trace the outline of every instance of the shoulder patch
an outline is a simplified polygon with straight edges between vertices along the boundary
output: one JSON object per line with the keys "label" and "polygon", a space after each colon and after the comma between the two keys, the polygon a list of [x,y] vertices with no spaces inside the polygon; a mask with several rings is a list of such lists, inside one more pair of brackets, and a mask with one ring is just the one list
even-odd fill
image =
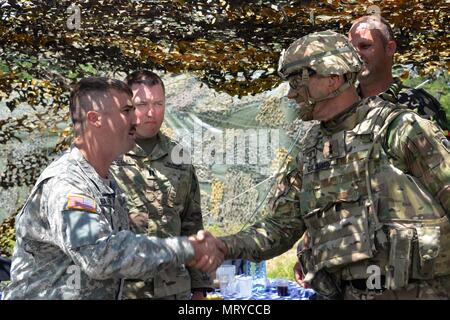
{"label": "shoulder patch", "polygon": [[70,209],[74,209],[86,211],[93,213],[96,213],[96,202],[93,198],[86,196],[82,195],[70,194],[68,196],[67,208]]}

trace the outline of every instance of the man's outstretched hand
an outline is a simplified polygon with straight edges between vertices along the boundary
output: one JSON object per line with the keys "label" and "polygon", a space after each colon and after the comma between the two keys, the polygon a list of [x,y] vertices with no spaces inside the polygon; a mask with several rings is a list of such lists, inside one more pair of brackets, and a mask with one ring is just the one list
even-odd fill
{"label": "man's outstretched hand", "polygon": [[204,230],[199,230],[196,235],[193,235],[188,238],[193,246],[194,247],[195,255],[194,259],[187,263],[188,267],[196,268],[209,273],[217,269],[224,261],[227,249],[222,241],[216,238],[208,231]]}

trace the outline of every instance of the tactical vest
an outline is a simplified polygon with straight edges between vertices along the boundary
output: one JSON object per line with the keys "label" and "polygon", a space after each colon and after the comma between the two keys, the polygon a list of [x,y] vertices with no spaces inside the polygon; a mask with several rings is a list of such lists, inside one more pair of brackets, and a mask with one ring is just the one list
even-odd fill
{"label": "tactical vest", "polygon": [[406,285],[409,279],[429,279],[439,275],[450,274],[450,266],[448,262],[450,251],[449,222],[444,209],[431,195],[419,180],[401,171],[392,164],[382,145],[388,125],[400,114],[409,111],[375,99],[360,107],[367,116],[351,130],[345,130],[327,136],[318,124],[311,128],[303,144],[299,168],[302,172],[302,186],[299,197],[301,214],[311,236],[310,263],[310,276],[322,269],[337,276],[342,280],[367,279],[370,274],[366,269],[371,265],[377,265],[381,270],[381,274],[386,276],[386,288],[391,289],[401,288]]}

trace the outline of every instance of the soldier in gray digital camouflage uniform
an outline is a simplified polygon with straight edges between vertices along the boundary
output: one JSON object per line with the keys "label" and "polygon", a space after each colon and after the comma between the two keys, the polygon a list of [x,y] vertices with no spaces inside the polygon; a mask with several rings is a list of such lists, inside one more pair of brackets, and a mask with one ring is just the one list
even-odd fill
{"label": "soldier in gray digital camouflage uniform", "polygon": [[377,15],[362,16],[354,21],[348,33],[349,39],[354,46],[364,63],[362,71],[358,78],[359,81],[358,92],[363,98],[377,95],[394,103],[400,103],[415,111],[423,117],[435,121],[444,131],[448,137],[448,124],[446,114],[437,99],[421,88],[412,88],[404,85],[398,77],[393,77],[392,72],[393,60],[396,49],[396,43],[393,31],[388,22],[383,18]]}
{"label": "soldier in gray digital camouflage uniform", "polygon": [[307,35],[295,41],[280,57],[279,73],[290,85],[288,96],[299,104],[299,117],[305,121],[318,120],[304,136],[299,154],[279,183],[277,193],[270,203],[273,214],[238,233],[221,238],[227,249],[226,258],[240,258],[258,261],[279,255],[288,250],[307,230],[310,242],[300,256],[304,280],[323,296],[333,299],[401,299],[450,298],[450,226],[449,222],[450,190],[450,146],[442,131],[435,124],[403,106],[393,104],[376,96],[361,100],[355,88],[355,81],[362,67],[362,63],[354,48],[344,36],[328,30]]}
{"label": "soldier in gray digital camouflage uniform", "polygon": [[[151,71],[141,70],[129,75],[126,80],[133,92],[133,103],[136,108],[136,114],[140,123],[136,129],[137,142],[135,148],[113,163],[112,171],[119,186],[125,193],[129,212],[132,231],[162,238],[194,234],[203,228],[202,214],[200,204],[200,191],[194,168],[191,164],[186,164],[173,158],[173,154],[179,157],[181,149],[179,145],[161,132],[160,128],[164,119],[165,107],[165,90],[163,82],[160,77]],[[212,281],[209,274],[181,265],[165,269],[151,278],[144,280],[130,280],[125,282],[124,289],[124,298],[169,299],[181,300],[191,299],[191,290],[193,299],[201,299],[206,295],[206,291],[212,289]]]}
{"label": "soldier in gray digital camouflage uniform", "polygon": [[16,218],[16,245],[14,251],[11,272],[11,283],[6,292],[5,299],[120,299],[124,278],[146,279],[165,269],[188,263],[205,271],[211,271],[224,261],[216,241],[206,233],[199,232],[197,236],[160,238],[137,235],[129,230],[128,214],[124,207],[124,196],[108,173],[111,162],[134,146],[136,120],[131,100],[132,92],[124,82],[103,78],[88,78],[80,81],[71,94],[70,109],[75,131],[74,146],[44,170],[31,192],[22,210]]}

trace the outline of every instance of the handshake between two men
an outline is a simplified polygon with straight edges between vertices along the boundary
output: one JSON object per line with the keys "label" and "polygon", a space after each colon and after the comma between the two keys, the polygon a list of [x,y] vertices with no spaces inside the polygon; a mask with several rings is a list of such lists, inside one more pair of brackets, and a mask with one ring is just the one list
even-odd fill
{"label": "handshake between two men", "polygon": [[[223,262],[227,253],[227,249],[223,242],[212,235],[209,231],[203,230],[199,230],[196,235],[191,235],[188,239],[191,243],[194,249],[195,253],[194,259],[188,262],[187,266],[201,270],[201,271],[209,273],[216,270]],[[130,218],[133,229],[138,233],[145,233],[149,222],[148,214],[143,212],[139,212],[137,213],[131,213]]]}
{"label": "handshake between two men", "polygon": [[188,238],[192,245],[194,249],[195,253],[194,259],[188,262],[187,265],[189,267],[195,268],[208,273],[215,271],[224,261],[227,253],[227,249],[223,242],[215,237],[208,231],[201,230],[195,235],[193,235]]}

